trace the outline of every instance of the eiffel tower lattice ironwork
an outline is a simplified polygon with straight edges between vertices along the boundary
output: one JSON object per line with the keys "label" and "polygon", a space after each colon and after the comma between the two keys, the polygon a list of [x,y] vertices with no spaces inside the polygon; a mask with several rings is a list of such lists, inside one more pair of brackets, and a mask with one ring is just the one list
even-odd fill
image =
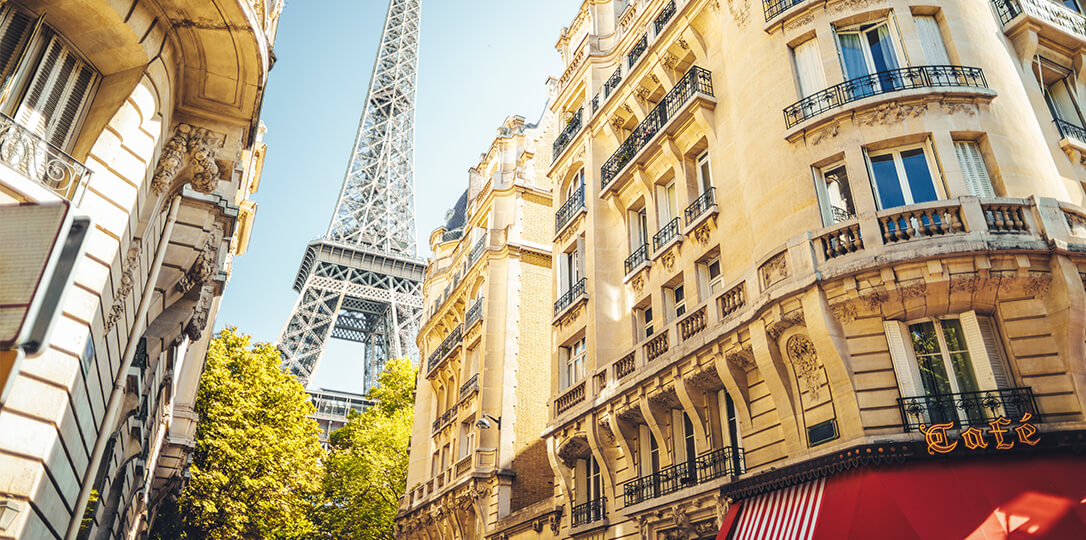
{"label": "eiffel tower lattice ironwork", "polygon": [[422,312],[422,283],[426,264],[416,255],[413,177],[413,138],[421,0],[391,0],[355,142],[335,210],[326,234],[308,244],[293,287],[301,294],[280,337],[279,348],[285,370],[307,383],[319,364],[327,341],[334,338],[364,343],[363,392],[368,392],[388,357],[408,356],[417,364],[418,352],[415,340]]}

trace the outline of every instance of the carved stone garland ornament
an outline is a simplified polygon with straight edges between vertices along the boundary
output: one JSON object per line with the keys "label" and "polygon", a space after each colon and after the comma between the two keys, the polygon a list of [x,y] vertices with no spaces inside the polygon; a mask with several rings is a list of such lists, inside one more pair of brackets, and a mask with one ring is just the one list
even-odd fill
{"label": "carved stone garland ornament", "polygon": [[124,303],[134,287],[134,274],[137,268],[140,252],[141,241],[137,239],[133,241],[127,253],[122,266],[121,285],[116,292],[114,296],[114,301],[109,314],[106,317],[104,327],[107,333],[112,330],[124,309]]}
{"label": "carved stone garland ornament", "polygon": [[788,359],[794,368],[797,376],[801,381],[813,400],[820,400],[821,380],[820,373],[821,365],[814,345],[806,335],[796,334],[788,339],[786,347]]}
{"label": "carved stone garland ornament", "polygon": [[202,193],[212,193],[220,179],[220,170],[215,160],[225,141],[224,137],[204,128],[200,128],[181,123],[177,126],[173,136],[163,147],[152,181],[152,189],[155,194],[160,194],[166,190],[180,171],[187,165],[191,165],[193,169],[193,177],[191,181],[193,188]]}
{"label": "carved stone garland ornament", "polygon": [[223,228],[221,224],[215,223],[210,235],[203,246],[200,254],[193,265],[177,283],[175,287],[178,292],[184,293],[196,286],[206,283],[212,276],[216,268],[219,248],[223,234]]}

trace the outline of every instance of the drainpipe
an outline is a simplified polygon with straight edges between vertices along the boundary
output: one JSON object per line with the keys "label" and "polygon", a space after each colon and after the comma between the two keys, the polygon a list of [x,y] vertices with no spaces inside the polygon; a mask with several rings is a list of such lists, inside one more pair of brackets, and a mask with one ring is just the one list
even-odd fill
{"label": "drainpipe", "polygon": [[[133,361],[140,337],[148,326],[146,320],[154,291],[177,218],[181,202],[181,196],[177,195],[172,201],[169,212],[143,293],[120,367],[117,374],[100,432],[114,425],[117,421],[123,401],[127,373]],[[108,437],[99,436],[94,446],[84,478],[64,540],[75,540],[78,534],[85,508],[88,502],[95,478],[107,444]]]}

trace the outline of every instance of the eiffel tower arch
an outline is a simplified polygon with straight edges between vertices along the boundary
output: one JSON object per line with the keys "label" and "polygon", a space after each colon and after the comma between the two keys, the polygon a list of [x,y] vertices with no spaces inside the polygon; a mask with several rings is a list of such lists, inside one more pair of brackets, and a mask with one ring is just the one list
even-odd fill
{"label": "eiffel tower arch", "polygon": [[414,119],[421,0],[391,0],[388,10],[359,127],[337,203],[326,234],[308,244],[293,286],[300,295],[280,336],[279,347],[283,368],[307,385],[318,366],[329,339],[341,339],[363,344],[363,393],[368,392],[388,358],[406,356],[418,363],[416,336],[422,313],[422,284],[426,263],[417,257],[414,210],[413,163]]}

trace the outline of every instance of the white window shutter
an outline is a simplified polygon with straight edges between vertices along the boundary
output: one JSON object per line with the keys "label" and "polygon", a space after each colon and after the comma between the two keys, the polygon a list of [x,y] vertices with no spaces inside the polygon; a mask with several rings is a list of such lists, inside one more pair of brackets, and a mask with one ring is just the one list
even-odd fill
{"label": "white window shutter", "polygon": [[915,16],[914,19],[926,58],[927,65],[949,65],[951,64],[937,20],[932,16]]}
{"label": "white window shutter", "polygon": [[884,321],[884,328],[895,373],[897,377],[900,392],[902,397],[916,397],[925,395],[907,326],[899,321]]}
{"label": "white window shutter", "polygon": [[63,149],[72,137],[96,78],[94,71],[65,46],[56,36],[48,42],[45,52],[16,114],[16,120],[22,125],[55,146]]}
{"label": "white window shutter", "polygon": [[65,149],[75,134],[76,128],[84,109],[87,104],[95,78],[95,73],[85,64],[79,62],[71,76],[64,97],[62,106],[57,108],[54,114],[47,138],[50,143],[59,148]]}
{"label": "white window shutter", "polygon": [[970,195],[981,197],[994,197],[995,193],[978,144],[973,141],[955,141],[954,144],[956,153],[959,160],[966,185]]}
{"label": "white window shutter", "polygon": [[825,75],[816,38],[812,38],[795,47],[793,51],[796,70],[800,89],[801,97],[806,97],[822,90],[826,87]]}
{"label": "white window shutter", "polygon": [[26,43],[34,27],[34,19],[20,11],[8,7],[0,17],[0,83],[6,83],[7,79],[13,74]]}
{"label": "white window shutter", "polygon": [[1003,389],[1012,387],[1007,372],[1001,350],[992,320],[988,317],[979,316],[974,310],[960,314],[960,320],[979,385],[980,390],[990,390]]}
{"label": "white window shutter", "polygon": [[44,137],[48,126],[48,120],[45,104],[56,83],[56,77],[58,69],[62,63],[64,54],[63,47],[55,37],[48,45],[37,69],[28,87],[27,92],[16,114],[16,121],[21,125],[37,135]]}

